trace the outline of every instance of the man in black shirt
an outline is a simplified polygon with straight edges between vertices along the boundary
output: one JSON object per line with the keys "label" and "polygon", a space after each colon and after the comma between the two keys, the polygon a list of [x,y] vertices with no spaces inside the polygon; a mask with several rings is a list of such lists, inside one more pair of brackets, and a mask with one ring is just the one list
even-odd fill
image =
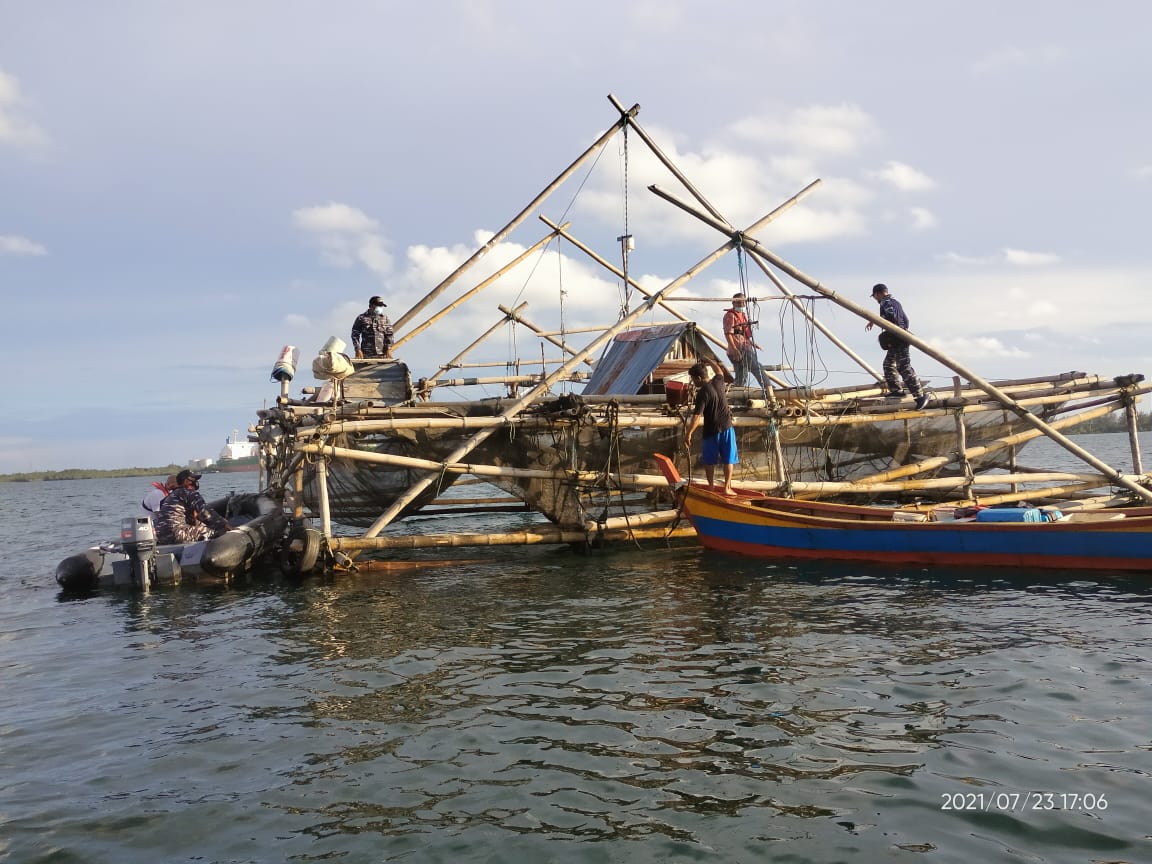
{"label": "man in black shirt", "polygon": [[380,296],[370,297],[369,308],[355,319],[351,332],[352,345],[357,358],[386,358],[391,356],[391,348],[393,341],[393,327],[383,310],[387,305]]}
{"label": "man in black shirt", "polygon": [[[716,464],[723,464],[724,480],[724,495],[734,495],[732,487],[733,466],[738,460],[736,443],[731,414],[726,397],[726,384],[732,380],[727,370],[714,359],[709,358],[704,362],[697,362],[688,372],[697,390],[692,416],[685,434],[685,443],[690,449],[692,436],[696,428],[703,422],[702,462],[709,486],[714,486]],[[709,380],[707,363],[716,373]]]}

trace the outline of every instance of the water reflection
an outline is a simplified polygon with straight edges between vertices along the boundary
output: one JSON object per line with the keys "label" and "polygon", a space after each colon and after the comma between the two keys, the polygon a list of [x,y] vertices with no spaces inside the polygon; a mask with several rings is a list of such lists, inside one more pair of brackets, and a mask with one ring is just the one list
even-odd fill
{"label": "water reflection", "polygon": [[[889,860],[935,849],[952,859],[1014,860],[1024,848],[1038,860],[1060,861],[1065,848],[1104,849],[1119,860],[1145,836],[1139,800],[1126,785],[1147,775],[1146,682],[1152,594],[1144,582],[1066,574],[778,564],[712,555],[688,548],[577,555],[522,549],[479,560],[288,581],[272,577],[221,587],[100,595],[82,603],[56,604],[84,646],[64,673],[44,674],[30,661],[16,669],[11,682],[39,704],[5,708],[27,743],[4,751],[27,755],[16,818],[5,823],[23,839],[47,827],[67,846],[97,851],[115,841],[108,825],[133,825],[142,851],[134,860],[203,855],[213,860],[336,860],[577,861]],[[968,789],[1057,789],[1107,794],[1116,804],[1107,813],[941,814],[940,795]],[[62,776],[74,793],[45,804]]]}
{"label": "water reflection", "polygon": [[307,664],[315,693],[306,710],[332,743],[291,772],[293,783],[347,790],[312,810],[317,837],[333,832],[466,837],[479,828],[571,840],[636,838],[653,834],[702,847],[714,842],[717,821],[749,816],[724,827],[753,842],[770,817],[773,838],[811,837],[814,830],[859,831],[860,797],[899,797],[895,789],[914,789],[928,752],[1013,725],[1005,693],[1029,683],[1017,674],[978,666],[980,656],[1073,641],[1077,628],[1040,615],[1032,622],[1013,611],[1017,603],[1064,603],[1086,584],[1032,589],[1011,579],[922,578],[923,574],[862,574],[852,570],[720,567],[695,552],[669,552],[641,561],[513,562],[501,573],[455,570],[381,582],[350,576],[284,611],[282,663]]}

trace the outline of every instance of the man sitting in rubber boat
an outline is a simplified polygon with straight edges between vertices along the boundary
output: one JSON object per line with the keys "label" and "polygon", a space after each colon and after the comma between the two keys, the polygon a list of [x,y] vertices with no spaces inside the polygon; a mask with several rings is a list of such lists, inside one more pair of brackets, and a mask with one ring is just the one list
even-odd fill
{"label": "man sitting in rubber boat", "polygon": [[198,490],[201,475],[186,469],[176,475],[177,486],[163,501],[155,520],[156,542],[161,545],[183,544],[216,537],[230,529],[228,522],[209,507]]}

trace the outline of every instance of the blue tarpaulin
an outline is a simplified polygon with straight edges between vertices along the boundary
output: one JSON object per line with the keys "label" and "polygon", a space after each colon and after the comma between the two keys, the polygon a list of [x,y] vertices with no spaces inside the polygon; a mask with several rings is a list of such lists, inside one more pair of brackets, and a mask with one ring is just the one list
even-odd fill
{"label": "blue tarpaulin", "polygon": [[636,395],[648,377],[662,362],[684,332],[693,325],[689,321],[627,331],[616,335],[608,351],[602,359],[596,363],[593,374],[583,391],[583,395]]}

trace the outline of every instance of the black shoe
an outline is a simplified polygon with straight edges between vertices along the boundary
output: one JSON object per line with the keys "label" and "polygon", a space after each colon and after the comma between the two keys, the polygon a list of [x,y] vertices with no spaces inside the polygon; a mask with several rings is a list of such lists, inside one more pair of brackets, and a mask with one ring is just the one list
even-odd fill
{"label": "black shoe", "polygon": [[924,394],[916,398],[915,403],[915,409],[920,410],[924,409],[927,405],[930,398],[928,394]]}
{"label": "black shoe", "polygon": [[884,394],[883,398],[888,399],[900,399],[904,398],[905,394],[903,391],[889,391]]}

